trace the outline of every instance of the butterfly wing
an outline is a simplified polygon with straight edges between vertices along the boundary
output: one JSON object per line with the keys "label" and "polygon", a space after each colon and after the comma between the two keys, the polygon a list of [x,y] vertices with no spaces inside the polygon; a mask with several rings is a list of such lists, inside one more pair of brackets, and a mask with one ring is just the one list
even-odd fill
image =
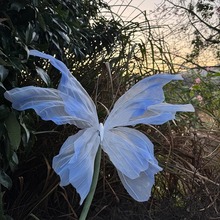
{"label": "butterfly wing", "polygon": [[[146,124],[151,124],[155,125],[162,124],[174,118],[177,111],[195,111],[191,104],[183,105],[173,105],[164,103],[164,97],[163,86],[168,83],[172,80],[180,80],[183,78],[179,75],[159,74],[152,76],[148,77],[142,80],[136,84],[117,100],[110,114],[105,123],[105,128],[108,129],[119,126],[123,126],[134,125],[141,123]],[[154,108],[154,106],[161,106],[161,103],[163,103],[163,108]]]}
{"label": "butterfly wing", "polygon": [[71,74],[66,66],[60,61],[56,59],[52,56],[45,54],[35,50],[31,50],[29,55],[38,56],[44,58],[49,59],[52,65],[59,70],[62,74],[58,89],[47,88],[43,88],[31,86],[20,88],[16,88],[6,92],[5,94],[5,98],[12,102],[14,108],[18,110],[23,110],[33,108],[42,119],[47,120],[51,120],[58,124],[63,124],[68,123],[76,125],[80,128],[92,127],[99,127],[99,124],[95,105],[88,94],[77,80]]}
{"label": "butterfly wing", "polygon": [[123,184],[131,196],[138,201],[146,201],[149,197],[154,181],[154,175],[161,170],[156,159],[155,160],[153,149],[153,145],[149,139],[145,135],[138,131],[134,129],[125,127],[117,127],[107,131],[106,130],[102,144],[103,150],[107,153],[110,159],[118,171],[119,176]]}
{"label": "butterfly wing", "polygon": [[44,120],[51,120],[55,123],[59,125],[64,124],[73,124],[80,128],[88,127],[88,122],[83,119],[69,114],[65,111],[65,107],[63,101],[64,100],[60,97],[60,93],[58,90],[54,89],[43,88],[31,86],[20,88],[16,88],[9,91],[6,91],[4,95],[6,99],[12,102],[12,107],[17,110],[22,111],[28,109],[34,109],[39,116]]}
{"label": "butterfly wing", "polygon": [[71,184],[75,187],[81,198],[80,205],[83,202],[89,192],[91,186],[94,169],[94,162],[95,158],[100,142],[100,138],[99,133],[96,129],[92,128],[86,128],[88,129],[81,130],[76,134],[68,138],[64,143],[60,150],[59,154],[53,158],[53,168],[58,175],[59,175],[61,180],[60,185],[63,186]]}
{"label": "butterfly wing", "polygon": [[40,57],[48,59],[53,66],[59,70],[62,74],[58,89],[60,91],[60,95],[63,100],[65,108],[65,111],[69,114],[80,118],[89,122],[89,126],[99,126],[97,114],[96,107],[94,103],[86,91],[79,82],[70,72],[64,63],[58,60],[52,56],[38,51],[36,50],[30,50],[29,54],[31,55]]}
{"label": "butterfly wing", "polygon": [[95,105],[87,93],[76,79],[70,73],[66,66],[60,61],[51,56],[35,50],[30,51],[30,55],[38,56],[44,58],[49,59],[52,65],[59,70],[62,74],[58,89],[34,87],[35,86],[29,86],[21,88],[16,88],[6,92],[5,94],[5,98],[12,102],[12,106],[17,110],[34,109],[38,115],[42,117],[45,120],[51,120],[58,124],[67,124],[65,123],[73,124],[83,129],[76,134],[68,138],[62,146],[58,155],[53,158],[53,168],[60,176],[62,185],[72,184],[80,195],[81,197],[81,204],[89,192],[92,180],[94,166],[94,162],[98,147],[100,143],[99,128],[99,124]]}
{"label": "butterfly wing", "polygon": [[145,171],[141,172],[137,178],[133,179],[130,178],[123,174],[122,172],[118,171],[118,174],[121,181],[123,185],[127,191],[136,201],[143,202],[148,200],[151,194],[152,188],[155,182],[155,177],[154,177],[157,172],[160,171],[150,164],[148,169]]}
{"label": "butterfly wing", "polygon": [[156,159],[154,158],[153,145],[149,139],[145,135],[140,132],[130,128],[122,127],[121,126],[135,125],[140,123],[147,124],[162,124],[174,118],[177,111],[194,111],[193,105],[175,105],[164,103],[164,97],[163,86],[172,80],[180,80],[183,78],[179,75],[175,75],[161,74],[148,77],[142,80],[136,84],[117,100],[113,108],[104,125],[104,138],[102,143],[104,151],[108,154],[110,159],[118,170],[118,174],[125,188],[132,197],[138,201],[147,201],[151,193],[151,189],[154,183],[154,175],[161,170]]}

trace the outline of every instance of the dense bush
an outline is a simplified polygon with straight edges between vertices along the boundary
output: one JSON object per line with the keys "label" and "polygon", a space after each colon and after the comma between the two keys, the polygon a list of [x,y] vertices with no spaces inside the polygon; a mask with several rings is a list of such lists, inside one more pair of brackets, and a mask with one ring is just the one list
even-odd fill
{"label": "dense bush", "polygon": [[[3,95],[5,90],[26,85],[54,86],[58,83],[60,76],[52,70],[50,71],[48,64],[41,61],[36,61],[28,58],[28,49],[35,48],[52,54],[66,62],[69,67],[75,70],[76,77],[87,83],[87,87],[90,92],[94,91],[95,83],[102,66],[97,64],[99,59],[111,54],[113,50],[113,46],[117,44],[119,38],[123,36],[121,27],[119,23],[113,20],[108,20],[100,14],[100,10],[108,7],[103,1],[30,1],[26,0],[20,1],[15,1],[1,1],[0,14],[0,95],[1,100],[0,111],[0,136],[1,140],[0,161],[0,183],[2,187],[2,196],[6,189],[12,188],[12,180],[9,176],[13,176],[13,187],[16,187],[16,181],[20,181],[20,178],[25,178],[20,175],[16,178],[16,171],[19,159],[21,167],[26,160],[31,160],[30,156],[33,151],[32,147],[36,145],[37,152],[41,152],[40,146],[35,143],[37,139],[37,130],[41,132],[42,126],[38,119],[33,112],[17,112],[10,108],[10,104],[5,100]],[[5,195],[4,200],[6,203],[5,209],[11,209],[18,204],[15,198],[19,194],[12,195],[10,192],[10,198]],[[27,208],[24,212],[18,215],[16,210],[8,211],[15,219],[23,219],[29,215],[30,210]],[[93,65],[93,71],[88,72],[89,66],[85,63],[89,62]],[[0,204],[1,209],[0,218],[3,219],[3,204]],[[51,125],[51,130],[55,129],[55,125]],[[86,68],[80,63],[84,62]],[[45,67],[49,73],[44,72]],[[46,130],[50,130],[47,124]],[[36,63],[39,67],[35,68]],[[35,165],[31,165],[33,169]]]}
{"label": "dense bush", "polygon": [[[220,142],[219,135],[220,131],[219,126],[220,103],[219,88],[219,73],[197,69],[183,74],[185,80],[176,84],[169,84],[166,88],[166,97],[169,102],[191,102],[196,109],[195,114],[182,114],[178,116],[175,122],[161,127],[160,130],[167,139],[167,141],[159,142],[159,146],[162,146],[161,159],[165,161],[165,171],[158,184],[166,184],[167,201],[171,200],[164,204],[169,213],[166,219],[170,219],[170,215],[175,219],[201,219],[218,218],[220,205],[219,194],[220,181],[219,174],[220,170],[219,168],[220,154],[219,147]],[[162,201],[166,200],[163,193]],[[206,74],[201,74],[200,72],[206,72]],[[166,188],[162,185],[161,189]]]}
{"label": "dense bush", "polygon": [[[14,87],[21,87],[27,85],[36,85],[46,87],[56,87],[61,76],[47,63],[41,59],[28,58],[28,49],[37,49],[51,54],[64,61],[76,77],[93,97],[109,107],[112,103],[113,93],[113,80],[115,88],[121,84],[124,92],[127,84],[135,82],[127,67],[136,63],[130,63],[137,51],[133,43],[134,33],[140,29],[138,23],[123,24],[121,19],[107,18],[102,15],[101,10],[105,9],[111,15],[109,8],[103,1],[46,1],[12,0],[10,1],[1,1],[0,14],[0,96],[1,100],[0,111],[0,138],[1,143],[0,156],[0,182],[3,201],[0,205],[0,219],[9,218],[8,214],[16,219],[34,218],[33,211],[46,199],[50,202],[55,202],[54,207],[58,206],[59,200],[50,199],[48,195],[56,190],[60,192],[54,196],[62,196],[64,192],[58,188],[58,179],[52,172],[50,167],[51,159],[59,150],[65,137],[76,132],[75,128],[64,126],[60,128],[53,123],[41,121],[33,111],[17,112],[11,108],[11,103],[5,100],[3,95],[5,91]],[[63,198],[67,203],[60,207],[61,212],[68,212],[69,208],[73,209],[68,200],[65,196]],[[56,210],[48,211],[48,214],[38,213],[42,216],[50,215],[55,216],[59,215]],[[112,57],[113,62],[110,64],[113,72],[109,72],[109,62]],[[78,196],[74,202],[78,208]],[[3,207],[8,215],[3,215]],[[140,48],[142,44],[138,44],[136,48]],[[54,144],[53,140],[53,134],[56,140]],[[135,59],[139,59],[137,53]],[[103,109],[99,113],[102,116]],[[52,177],[54,181],[50,183]],[[120,78],[123,74],[124,78]]]}
{"label": "dense bush", "polygon": [[[27,49],[34,48],[52,54],[64,62],[82,84],[97,104],[100,119],[104,119],[106,115],[106,108],[110,109],[115,100],[120,96],[133,84],[145,75],[157,73],[162,69],[160,63],[172,72],[176,70],[164,52],[162,40],[154,37],[148,20],[140,24],[133,21],[125,22],[115,15],[108,19],[103,16],[102,9],[112,14],[107,4],[99,0],[66,1],[40,1],[16,0],[6,1],[2,0],[0,5],[0,140],[1,145],[0,154],[0,180],[1,190],[0,219],[10,219],[9,215],[17,220],[32,219],[77,219],[82,209],[79,205],[79,197],[74,189],[70,186],[63,188],[59,187],[59,179],[54,173],[51,167],[51,160],[58,152],[63,142],[70,134],[74,134],[78,130],[73,125],[58,126],[51,122],[42,121],[32,110],[17,112],[11,108],[11,103],[5,100],[3,95],[6,90],[27,85],[35,85],[45,87],[56,87],[61,76],[46,61],[28,56]],[[165,87],[166,101],[172,103],[192,103],[196,108],[196,114],[179,114],[176,121],[159,127],[153,127],[139,126],[138,128],[148,135],[155,144],[155,153],[164,171],[159,174],[150,200],[145,203],[137,203],[130,198],[122,186],[112,165],[106,155],[102,154],[102,164],[99,181],[94,200],[89,216],[94,219],[132,219],[207,219],[211,217],[217,217],[219,212],[219,142],[218,136],[219,128],[219,85],[215,83],[214,76],[210,74],[206,77],[194,74],[190,85],[186,82],[174,82]],[[137,42],[136,35],[142,31],[147,40]]]}

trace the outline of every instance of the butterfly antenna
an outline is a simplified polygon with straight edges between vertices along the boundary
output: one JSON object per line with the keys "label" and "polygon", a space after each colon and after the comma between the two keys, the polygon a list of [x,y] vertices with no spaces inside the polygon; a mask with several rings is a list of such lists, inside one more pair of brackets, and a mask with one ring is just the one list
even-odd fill
{"label": "butterfly antenna", "polygon": [[103,106],[107,113],[108,116],[110,113],[109,109],[102,103],[98,101],[98,103],[102,106]]}
{"label": "butterfly antenna", "polygon": [[114,97],[114,93],[113,90],[114,92],[113,86],[113,82],[112,75],[111,71],[110,64],[109,62],[105,62],[105,64],[109,77],[111,86],[112,98]]}
{"label": "butterfly antenna", "polygon": [[94,100],[96,107],[97,105],[98,91],[99,87],[99,77],[98,75],[97,79],[95,91],[95,98],[94,99],[96,100]]}

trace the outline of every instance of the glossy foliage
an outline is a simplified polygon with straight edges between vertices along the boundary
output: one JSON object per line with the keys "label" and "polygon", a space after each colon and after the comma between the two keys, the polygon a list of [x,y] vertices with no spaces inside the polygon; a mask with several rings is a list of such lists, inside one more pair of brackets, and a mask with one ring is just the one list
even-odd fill
{"label": "glossy foliage", "polygon": [[[33,115],[19,112],[12,109],[10,103],[4,99],[3,94],[5,91],[14,87],[20,87],[26,84],[39,85],[51,85],[56,84],[59,78],[52,73],[52,78],[43,68],[37,67],[36,69],[34,61],[28,58],[28,48],[37,48],[51,53],[62,59],[70,58],[70,64],[88,60],[98,52],[103,51],[110,54],[113,46],[117,41],[117,36],[121,34],[120,26],[117,22],[109,21],[99,13],[102,8],[109,8],[104,2],[100,1],[48,1],[12,0],[10,1],[1,1],[0,4],[0,101],[0,141],[1,145],[0,154],[0,183],[3,187],[10,188],[12,184],[12,180],[9,176],[18,164],[18,158],[17,154],[22,148],[22,152],[29,152],[35,141],[35,136],[31,130],[35,129],[29,125],[33,123]],[[91,80],[99,74],[95,75],[91,76]],[[46,65],[43,62],[41,66]],[[67,56],[67,53],[72,55]]]}

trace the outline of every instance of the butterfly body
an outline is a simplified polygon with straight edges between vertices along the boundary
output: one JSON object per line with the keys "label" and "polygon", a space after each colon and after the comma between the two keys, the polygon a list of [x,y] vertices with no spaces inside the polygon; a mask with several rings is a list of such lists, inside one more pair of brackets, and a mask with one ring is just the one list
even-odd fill
{"label": "butterfly body", "polygon": [[104,127],[102,123],[98,124],[101,125],[99,127],[100,141],[101,143],[103,141],[104,135]]}

